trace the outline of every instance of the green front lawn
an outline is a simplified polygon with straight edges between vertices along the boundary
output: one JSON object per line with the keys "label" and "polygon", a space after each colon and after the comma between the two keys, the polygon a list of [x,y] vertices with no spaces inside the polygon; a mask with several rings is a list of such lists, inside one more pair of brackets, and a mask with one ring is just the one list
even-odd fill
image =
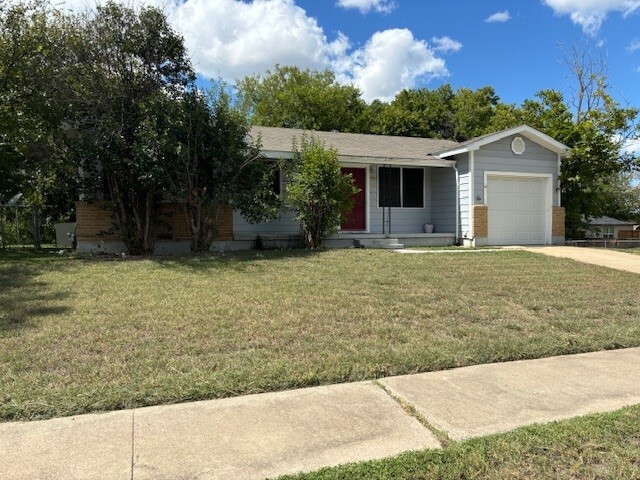
{"label": "green front lawn", "polygon": [[255,252],[208,258],[125,260],[82,259],[55,255],[0,254],[0,419],[9,420],[42,418],[155,404],[229,396],[449,368],[466,365],[640,345],[640,310],[637,275],[519,251],[401,255],[393,252],[366,250]]}
{"label": "green front lawn", "polygon": [[433,450],[407,453],[394,458],[326,469],[314,473],[282,478],[301,480],[407,480],[430,479],[437,480],[484,479],[502,480],[507,479],[640,479],[640,405],[611,413],[592,415],[551,424],[526,427],[509,433],[450,444],[441,451]]}

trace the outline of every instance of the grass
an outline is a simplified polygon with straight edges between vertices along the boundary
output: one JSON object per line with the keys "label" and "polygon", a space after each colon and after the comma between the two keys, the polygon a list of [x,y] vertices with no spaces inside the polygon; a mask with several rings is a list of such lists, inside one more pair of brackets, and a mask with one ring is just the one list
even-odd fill
{"label": "grass", "polygon": [[634,247],[630,248],[619,249],[617,250],[623,252],[628,253],[636,254],[640,255],[640,247]]}
{"label": "grass", "polygon": [[309,253],[302,251],[249,252],[225,257],[129,260],[84,259],[54,254],[0,253],[0,420],[37,419],[147,405],[205,399],[443,369],[458,366],[640,345],[640,304],[637,300],[637,275],[519,251],[507,251],[467,254],[402,255],[390,252],[366,250],[337,250]]}
{"label": "grass", "polygon": [[407,453],[394,458],[324,469],[317,472],[295,476],[281,477],[282,479],[313,480],[364,479],[368,480],[471,479],[591,479],[640,479],[640,406],[635,406],[611,413],[599,414],[548,424],[521,428],[509,433],[452,443],[440,451],[430,450]]}

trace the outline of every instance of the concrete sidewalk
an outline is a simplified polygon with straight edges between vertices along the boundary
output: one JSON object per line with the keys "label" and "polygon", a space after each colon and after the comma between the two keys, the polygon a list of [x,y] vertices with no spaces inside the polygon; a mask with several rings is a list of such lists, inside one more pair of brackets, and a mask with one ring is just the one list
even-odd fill
{"label": "concrete sidewalk", "polygon": [[430,424],[455,440],[501,432],[533,423],[542,423],[596,412],[609,411],[640,402],[640,348],[476,366],[439,372],[395,377],[379,380],[385,389],[373,382],[361,382],[207,401],[39,421],[0,424],[0,478],[8,480],[29,479],[213,479],[232,478],[257,479],[395,455],[404,451],[439,447],[439,442],[427,427],[405,411],[391,395],[413,406]]}
{"label": "concrete sidewalk", "polygon": [[567,258],[581,262],[640,274],[640,255],[601,248],[593,248],[569,246],[545,246],[541,247],[526,247],[522,249],[530,252],[563,258]]}

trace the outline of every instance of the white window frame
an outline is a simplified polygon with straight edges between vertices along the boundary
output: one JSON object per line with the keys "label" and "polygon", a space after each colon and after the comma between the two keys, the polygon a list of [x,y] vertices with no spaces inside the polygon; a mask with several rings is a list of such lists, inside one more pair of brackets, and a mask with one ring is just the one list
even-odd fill
{"label": "white window frame", "polygon": [[613,226],[603,226],[602,232],[603,238],[604,239],[614,239],[615,237],[615,230]]}

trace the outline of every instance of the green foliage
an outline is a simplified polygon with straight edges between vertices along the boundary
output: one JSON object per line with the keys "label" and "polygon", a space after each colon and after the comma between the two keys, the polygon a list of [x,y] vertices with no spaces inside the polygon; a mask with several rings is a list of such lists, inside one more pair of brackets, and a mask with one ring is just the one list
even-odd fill
{"label": "green foliage", "polygon": [[365,104],[358,89],[352,86],[337,84],[334,73],[329,70],[319,71],[304,70],[291,66],[276,66],[273,72],[268,70],[263,77],[259,75],[247,77],[237,83],[236,87],[241,107],[247,114],[252,124],[257,125],[325,131],[339,130],[345,132],[360,131],[358,126],[365,109]]}
{"label": "green foliage", "polygon": [[249,143],[248,138],[250,128],[244,116],[230,106],[230,99],[221,86],[207,97],[197,90],[190,91],[181,103],[180,110],[176,116],[181,122],[177,130],[180,161],[170,165],[167,174],[172,184],[172,194],[184,206],[191,238],[191,250],[195,252],[209,251],[225,210],[231,205],[252,223],[275,218],[279,214],[280,200],[271,187],[272,170],[274,166],[264,161],[260,154],[258,145]]}
{"label": "green foliage", "polygon": [[467,88],[462,88],[454,92],[449,84],[445,84],[433,90],[424,89],[412,90],[404,90],[398,93],[392,102],[382,108],[378,105],[370,127],[373,132],[379,134],[450,139],[458,141],[464,141],[485,133],[487,123],[491,120],[498,98],[492,87],[484,87],[474,91]]}
{"label": "green foliage", "polygon": [[85,19],[83,35],[86,42],[85,77],[81,87],[86,98],[78,112],[74,125],[76,129],[75,153],[82,164],[89,189],[97,198],[106,182],[113,207],[116,226],[130,254],[144,254],[153,252],[155,237],[152,229],[157,217],[157,206],[166,185],[164,174],[167,164],[176,161],[176,148],[169,131],[173,128],[172,102],[179,97],[194,77],[182,39],[170,26],[164,14],[156,8],[143,7],[138,11],[110,2]]}
{"label": "green foliage", "polygon": [[382,111],[373,127],[373,131],[378,134],[438,138],[451,138],[453,134],[453,127],[451,121],[451,111],[454,94],[449,84],[442,86],[435,90],[422,89],[414,90],[403,90],[397,94],[394,100]]}
{"label": "green foliage", "polygon": [[75,167],[68,157],[63,132],[65,121],[73,107],[73,89],[79,69],[73,52],[79,43],[77,19],[69,15],[64,15],[44,1],[32,0],[21,2],[0,2],[0,204],[21,191],[28,202],[42,208],[44,220],[49,223],[70,217],[72,201],[78,197],[75,182]]}
{"label": "green foliage", "polygon": [[336,232],[342,220],[353,208],[353,195],[359,191],[353,184],[350,176],[342,174],[340,165],[337,159],[338,154],[336,150],[327,148],[317,139],[303,137],[300,150],[294,144],[294,157],[292,179],[287,188],[287,201],[297,212],[296,218],[301,221],[306,247],[311,249],[323,247],[323,238]]}

